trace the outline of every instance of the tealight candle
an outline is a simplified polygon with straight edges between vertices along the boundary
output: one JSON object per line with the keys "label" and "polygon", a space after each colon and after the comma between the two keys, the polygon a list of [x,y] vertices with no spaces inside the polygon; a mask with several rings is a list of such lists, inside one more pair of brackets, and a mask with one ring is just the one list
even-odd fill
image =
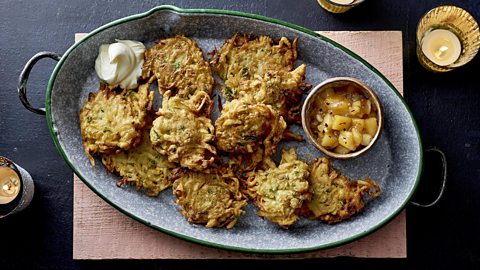
{"label": "tealight candle", "polygon": [[428,33],[423,37],[421,46],[422,50],[426,57],[434,63],[440,66],[447,66],[452,64],[460,57],[462,49],[461,43],[459,39],[455,34],[448,30],[442,29],[437,29]]}
{"label": "tealight candle", "polygon": [[20,190],[21,184],[20,180],[16,172],[12,169],[8,167],[0,167],[0,204],[5,204],[9,203],[15,199],[18,195]]}

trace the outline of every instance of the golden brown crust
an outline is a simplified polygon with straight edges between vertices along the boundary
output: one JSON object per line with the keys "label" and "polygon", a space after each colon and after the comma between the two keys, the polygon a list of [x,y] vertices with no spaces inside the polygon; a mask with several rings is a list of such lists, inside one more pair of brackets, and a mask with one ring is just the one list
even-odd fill
{"label": "golden brown crust", "polygon": [[150,140],[150,127],[145,129],[142,136],[142,143],[133,149],[116,154],[102,154],[102,162],[109,172],[116,172],[123,178],[117,183],[121,186],[128,183],[138,189],[145,190],[149,196],[156,196],[162,191],[171,186],[173,182],[173,175],[177,164],[169,162],[167,157],[154,150]]}
{"label": "golden brown crust", "polygon": [[222,112],[220,116],[215,123],[215,138],[217,147],[221,150],[230,153],[230,166],[240,172],[251,171],[266,158],[272,156],[276,151],[287,125],[281,116],[269,106],[262,104],[257,104],[251,99],[246,98],[239,100],[235,99],[224,104]]}
{"label": "golden brown crust", "polygon": [[192,223],[196,223],[205,224],[206,228],[219,227],[233,228],[239,218],[246,212],[242,209],[247,204],[247,200],[239,189],[239,181],[230,170],[223,168],[213,170],[204,172],[197,172],[187,171],[180,176],[173,184],[173,193],[177,198],[176,202],[181,208],[181,213]]}
{"label": "golden brown crust", "polygon": [[235,88],[223,88],[223,94],[228,98],[241,99],[246,97],[251,98],[257,103],[270,105],[288,122],[300,122],[300,101],[305,89],[311,86],[303,82],[305,74],[306,65],[302,65],[290,72],[284,71],[269,71],[262,77],[257,75],[252,79],[243,81]]}
{"label": "golden brown crust", "polygon": [[216,70],[221,78],[225,81],[226,87],[235,88],[244,80],[248,80],[253,79],[255,74],[263,77],[269,70],[277,70],[292,71],[294,62],[297,57],[297,49],[296,51],[297,38],[291,43],[286,37],[282,37],[277,45],[269,36],[261,36],[257,38],[244,34],[237,33],[231,38],[226,41],[220,50],[215,52],[215,56],[211,61],[214,65]]}
{"label": "golden brown crust", "polygon": [[170,97],[171,92],[167,91],[164,95],[162,107],[157,113],[158,117],[154,120],[150,135],[152,143],[159,152],[168,156],[168,161],[178,163],[183,167],[198,171],[204,170],[213,163],[216,157],[216,150],[213,145],[214,137],[214,128],[209,117],[212,107],[212,103],[208,94],[202,91],[196,93],[186,100],[178,96]]}
{"label": "golden brown crust", "polygon": [[312,200],[305,205],[304,214],[311,218],[318,219],[324,222],[331,224],[340,222],[349,218],[353,215],[361,211],[364,207],[363,195],[368,194],[373,197],[379,196],[381,191],[379,186],[372,180],[368,178],[364,180],[359,180],[351,181],[333,168],[327,158],[320,158],[311,165],[311,172],[309,180],[313,193]]}
{"label": "golden brown crust", "polygon": [[255,104],[247,100],[243,99],[241,100],[233,100],[224,104],[221,116],[217,120],[215,124],[216,128],[216,141],[217,147],[223,151],[239,155],[245,154],[251,155],[261,150],[263,158],[273,155],[279,142],[282,138],[286,125],[282,117],[274,110],[269,106],[262,104]]}
{"label": "golden brown crust", "polygon": [[106,153],[110,154],[117,153],[123,150],[128,150],[133,148],[140,143],[142,135],[142,131],[147,121],[147,115],[151,109],[154,93],[149,91],[149,84],[140,85],[138,90],[124,90],[119,93],[109,89],[102,84],[99,91],[95,93],[90,93],[87,101],[81,108],[79,117],[84,149],[86,154],[93,166],[95,162],[92,155],[96,153]]}
{"label": "golden brown crust", "polygon": [[283,36],[277,45],[270,37],[264,36],[253,38],[244,34],[238,34],[226,41],[221,50],[215,52],[215,56],[212,61],[221,78],[225,80],[225,85],[222,89],[223,95],[230,99],[239,99],[247,96],[254,99],[256,103],[271,105],[288,122],[300,122],[299,112],[300,100],[303,92],[312,86],[304,82],[306,65],[301,65],[294,70],[294,62],[297,58],[296,39],[292,43]]}
{"label": "golden brown crust", "polygon": [[214,82],[211,69],[207,62],[203,58],[202,52],[195,41],[183,36],[178,35],[174,37],[159,40],[157,44],[145,51],[145,61],[142,72],[143,78],[151,81],[155,79],[157,80],[160,93],[163,94],[170,89],[173,95],[178,95],[183,98],[187,98],[199,91],[203,91],[210,95],[212,94]]}
{"label": "golden brown crust", "polygon": [[302,207],[311,197],[308,180],[309,174],[308,164],[302,161],[298,160],[294,149],[283,150],[281,164],[277,167],[272,160],[266,160],[265,165],[270,168],[249,173],[247,181],[247,190],[245,191],[254,201],[259,208],[258,215],[285,228],[291,225],[299,219],[298,212]]}

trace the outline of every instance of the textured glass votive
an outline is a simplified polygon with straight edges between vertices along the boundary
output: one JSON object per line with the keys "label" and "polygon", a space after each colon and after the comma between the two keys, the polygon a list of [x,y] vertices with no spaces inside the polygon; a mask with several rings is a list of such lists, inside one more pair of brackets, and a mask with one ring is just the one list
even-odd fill
{"label": "textured glass votive", "polygon": [[361,3],[365,1],[363,0],[317,0],[320,6],[321,6],[326,10],[332,13],[342,13],[347,11]]}
{"label": "textured glass votive", "polygon": [[437,7],[427,12],[421,19],[418,25],[416,37],[417,44],[416,49],[419,62],[428,70],[435,72],[447,72],[464,65],[474,58],[480,47],[480,31],[477,21],[466,11],[460,7],[446,5]]}

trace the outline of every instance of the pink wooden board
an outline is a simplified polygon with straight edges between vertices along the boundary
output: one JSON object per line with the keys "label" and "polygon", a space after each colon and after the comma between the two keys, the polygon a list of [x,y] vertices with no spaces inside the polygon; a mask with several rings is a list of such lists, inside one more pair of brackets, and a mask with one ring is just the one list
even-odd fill
{"label": "pink wooden board", "polygon": [[[391,222],[382,228],[370,235],[351,243],[331,249],[301,254],[283,255],[269,255],[247,254],[206,247],[175,238],[157,231],[134,220],[122,214],[97,196],[75,176],[74,183],[73,258],[78,259],[272,259],[292,259],[349,256],[355,257],[390,258],[406,258],[406,216],[404,211]],[[403,93],[403,72],[402,33],[398,31],[382,31],[380,32],[320,32],[355,52],[368,61],[381,72]],[[76,41],[82,38],[85,34],[75,34]]]}

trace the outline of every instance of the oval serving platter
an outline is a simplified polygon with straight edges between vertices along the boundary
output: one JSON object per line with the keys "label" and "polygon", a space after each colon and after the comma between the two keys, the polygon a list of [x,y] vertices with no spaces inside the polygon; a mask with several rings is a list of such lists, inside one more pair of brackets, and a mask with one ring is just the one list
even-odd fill
{"label": "oval serving platter", "polygon": [[[47,122],[56,147],[73,171],[98,195],[123,213],[155,229],[183,239],[214,247],[239,251],[262,253],[288,253],[309,251],[333,247],[355,240],[372,232],[386,224],[402,210],[413,194],[420,178],[422,162],[422,148],[415,122],[407,106],[393,85],[366,61],[340,45],[308,29],[278,20],[256,15],[224,10],[182,9],[171,6],[159,6],[145,13],[129,16],[100,27],[89,34],[65,53],[55,68],[49,81],[46,97]],[[250,203],[245,214],[233,229],[208,229],[201,225],[190,225],[179,212],[170,189],[163,192],[157,197],[150,197],[130,187],[119,188],[115,185],[119,177],[106,172],[100,161],[92,168],[83,150],[78,114],[89,93],[97,91],[99,80],[93,68],[100,44],[111,43],[118,39],[138,40],[150,46],[160,38],[181,34],[196,40],[205,55],[216,48],[220,48],[224,41],[238,32],[249,33],[255,35],[267,35],[277,40],[281,37],[299,38],[299,59],[296,64],[307,63],[306,82],[315,85],[330,77],[345,76],[355,77],[363,81],[376,91],[384,107],[385,121],[383,133],[379,140],[369,152],[352,160],[334,161],[334,166],[351,178],[363,178],[367,175],[376,180],[382,190],[380,197],[367,201],[363,212],[342,223],[333,225],[302,219],[286,230],[256,216],[256,207]],[[300,158],[308,162],[325,155],[308,143],[283,143],[279,148],[291,146],[295,147]],[[292,130],[303,133],[300,126],[294,126]]]}

